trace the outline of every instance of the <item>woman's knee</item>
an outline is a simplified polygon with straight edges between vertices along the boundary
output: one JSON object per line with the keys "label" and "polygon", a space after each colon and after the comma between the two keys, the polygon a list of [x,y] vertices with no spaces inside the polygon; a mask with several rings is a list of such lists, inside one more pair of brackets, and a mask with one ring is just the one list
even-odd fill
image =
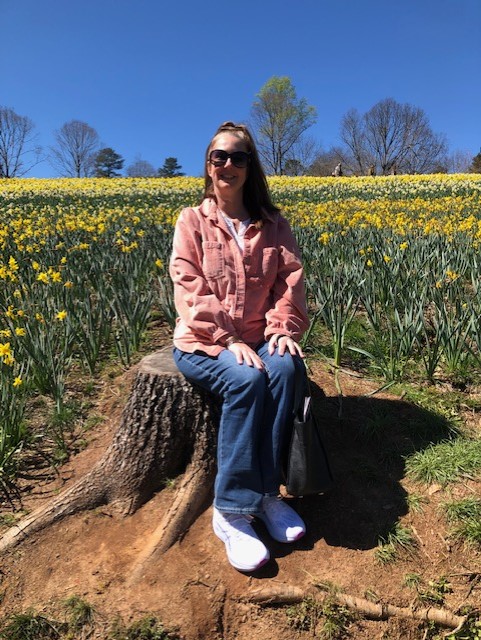
{"label": "woman's knee", "polygon": [[294,356],[294,358],[290,353],[286,353],[282,356],[278,355],[277,351],[264,362],[270,378],[275,377],[289,381],[293,381],[299,374],[300,368],[296,361],[300,359]]}
{"label": "woman's knee", "polygon": [[245,364],[236,364],[234,368],[231,367],[229,379],[231,390],[241,389],[246,390],[254,390],[261,389],[263,390],[266,384],[266,377],[265,372]]}

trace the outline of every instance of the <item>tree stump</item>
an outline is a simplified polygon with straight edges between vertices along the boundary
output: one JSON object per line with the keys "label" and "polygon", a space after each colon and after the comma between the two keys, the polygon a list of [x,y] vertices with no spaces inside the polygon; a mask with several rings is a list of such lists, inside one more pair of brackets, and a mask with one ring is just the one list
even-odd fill
{"label": "tree stump", "polygon": [[164,486],[166,481],[183,473],[171,505],[137,565],[139,571],[143,561],[154,553],[166,551],[188,528],[200,514],[212,489],[216,466],[216,448],[219,413],[219,404],[213,396],[188,382],[175,366],[170,348],[154,353],[142,359],[118,428],[110,445],[102,457],[89,473],[64,492],[17,523],[0,540],[0,551],[11,548],[32,534],[69,515],[106,504],[122,515],[132,514]]}

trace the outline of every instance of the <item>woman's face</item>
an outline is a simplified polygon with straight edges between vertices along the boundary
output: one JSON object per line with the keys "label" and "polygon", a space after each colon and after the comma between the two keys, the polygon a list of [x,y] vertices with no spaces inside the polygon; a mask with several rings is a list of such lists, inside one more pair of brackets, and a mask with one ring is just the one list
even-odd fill
{"label": "woman's face", "polygon": [[[236,193],[242,190],[246,180],[248,170],[247,166],[243,168],[237,167],[229,157],[223,166],[215,166],[210,161],[207,166],[208,175],[211,177],[215,194],[222,198],[231,197]],[[240,151],[247,152],[247,148],[245,142],[236,136],[229,133],[223,133],[215,138],[210,148],[210,153],[214,150],[222,150],[229,154]]]}

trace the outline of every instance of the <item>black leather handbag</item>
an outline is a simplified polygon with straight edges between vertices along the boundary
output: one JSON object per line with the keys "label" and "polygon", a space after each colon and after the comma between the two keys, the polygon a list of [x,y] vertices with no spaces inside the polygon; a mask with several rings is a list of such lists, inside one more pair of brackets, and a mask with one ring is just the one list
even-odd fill
{"label": "black leather handbag", "polygon": [[312,399],[308,394],[298,408],[294,416],[291,435],[289,441],[285,469],[285,486],[288,494],[292,496],[301,496],[324,493],[333,485],[333,478],[328,459],[320,433],[320,429],[311,407]]}

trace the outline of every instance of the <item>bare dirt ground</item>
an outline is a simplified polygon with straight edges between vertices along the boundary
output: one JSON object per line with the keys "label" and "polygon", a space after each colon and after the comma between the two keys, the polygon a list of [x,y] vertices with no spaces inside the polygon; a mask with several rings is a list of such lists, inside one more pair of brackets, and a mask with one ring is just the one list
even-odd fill
{"label": "bare dirt ground", "polygon": [[[74,594],[91,603],[106,620],[119,615],[128,622],[152,613],[186,640],[287,640],[313,637],[312,629],[303,631],[293,627],[284,607],[266,607],[242,602],[242,598],[260,588],[293,586],[307,589],[315,583],[330,583],[346,593],[400,606],[411,606],[416,600],[416,590],[406,585],[406,576],[416,572],[424,585],[445,577],[453,590],[446,594],[445,607],[455,612],[465,605],[481,609],[481,553],[453,541],[439,506],[449,497],[479,491],[480,487],[470,480],[451,488],[414,486],[404,475],[404,455],[420,445],[399,426],[411,425],[413,434],[426,418],[425,412],[386,392],[365,396],[377,388],[374,382],[346,374],[340,376],[343,391],[342,416],[332,370],[324,363],[313,363],[311,374],[315,395],[315,407],[322,424],[336,482],[329,494],[295,500],[294,504],[309,526],[305,538],[291,546],[273,542],[259,523],[258,532],[271,549],[272,560],[255,575],[242,575],[227,563],[223,545],[211,530],[211,507],[205,511],[180,542],[149,567],[138,584],[128,584],[132,567],[170,500],[170,488],[159,493],[132,516],[123,519],[102,509],[69,517],[28,540],[2,557],[0,577],[0,616],[32,607],[38,612]],[[23,509],[31,510],[83,475],[103,453],[117,425],[135,373],[135,367],[106,385],[94,412],[106,419],[88,435],[89,445],[60,470],[60,477],[35,483],[23,499]],[[361,618],[351,623],[344,636],[359,640],[427,638],[425,627],[419,622],[395,618],[380,622]],[[396,522],[412,529],[418,546],[402,555],[393,563],[382,565],[374,557],[380,536],[386,536]],[[407,495],[413,493],[423,498],[421,511],[408,510]],[[367,435],[366,426],[382,423],[376,435]],[[6,503],[0,512],[9,512]]]}

